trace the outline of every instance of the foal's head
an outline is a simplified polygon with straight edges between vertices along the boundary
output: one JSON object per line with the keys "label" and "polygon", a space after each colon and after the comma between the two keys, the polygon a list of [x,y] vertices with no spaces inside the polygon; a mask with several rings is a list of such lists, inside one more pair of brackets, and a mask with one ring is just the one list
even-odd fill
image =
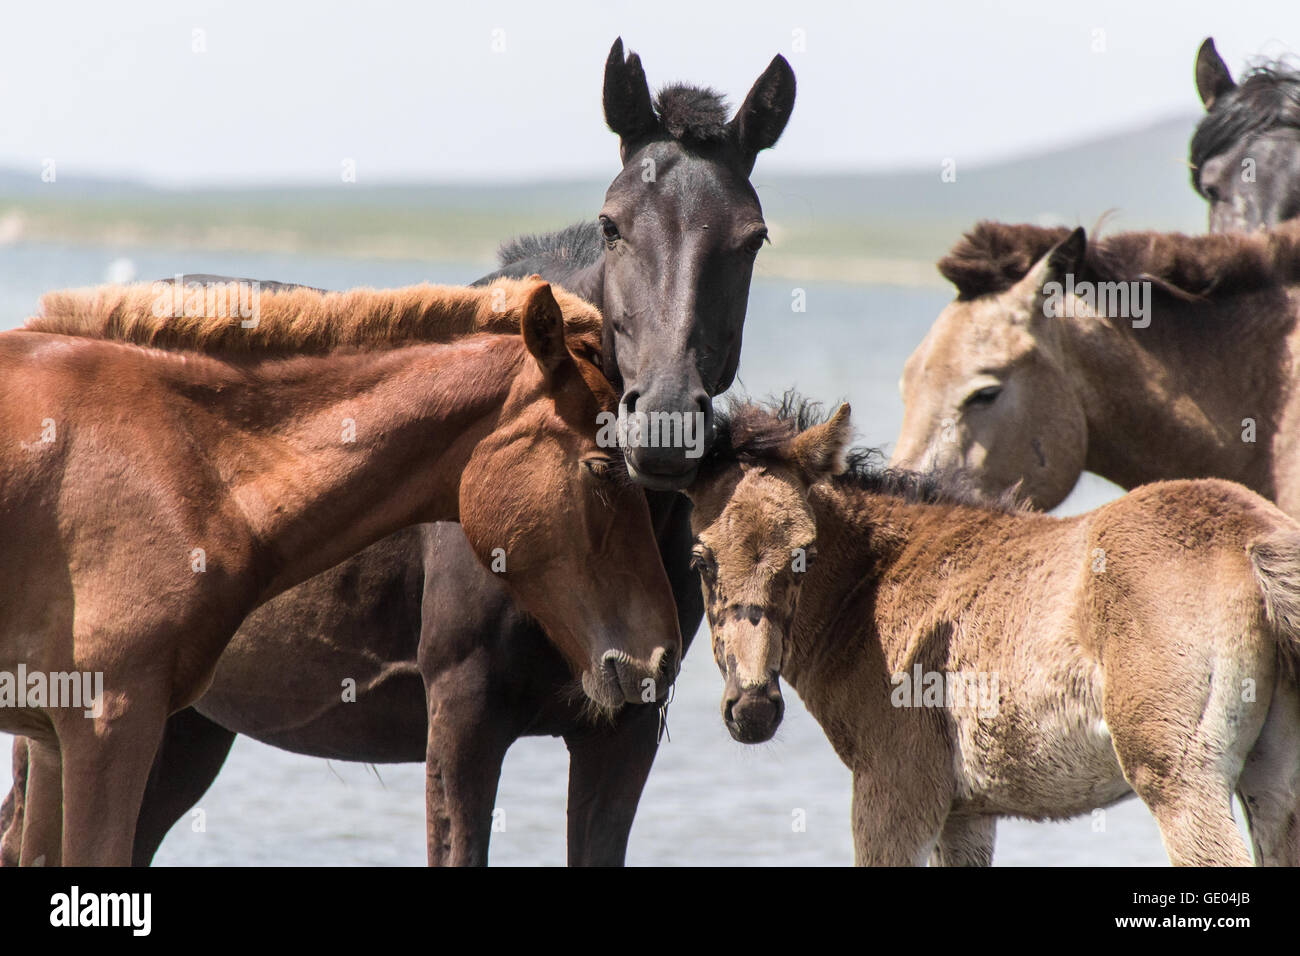
{"label": "foal's head", "polygon": [[1256,66],[1237,84],[1210,39],[1206,38],[1198,53],[1195,71],[1197,89],[1207,111],[1195,130],[1190,146],[1192,187],[1209,203],[1210,232],[1269,229],[1300,214],[1300,71],[1281,62]]}
{"label": "foal's head", "polygon": [[462,476],[460,517],[465,533],[482,562],[500,574],[580,675],[587,695],[605,710],[626,702],[652,702],[663,697],[676,674],[681,654],[681,639],[675,602],[660,558],[644,493],[628,480],[619,449],[611,442],[600,442],[601,415],[616,410],[617,395],[600,370],[599,333],[566,334],[564,318],[548,284],[538,281],[521,313],[521,330],[526,352],[512,388],[491,433],[477,445]]}
{"label": "foal's head", "polygon": [[755,405],[740,405],[720,421],[718,444],[688,493],[694,504],[692,524],[697,541],[693,556],[701,577],[716,661],[726,681],[721,712],[730,734],[741,743],[755,743],[770,740],[781,720],[784,710],[779,680],[804,573],[815,555],[816,523],[807,497],[813,484],[844,469],[843,452],[850,438],[849,407],[843,404],[828,421],[799,431],[796,420],[780,417]]}

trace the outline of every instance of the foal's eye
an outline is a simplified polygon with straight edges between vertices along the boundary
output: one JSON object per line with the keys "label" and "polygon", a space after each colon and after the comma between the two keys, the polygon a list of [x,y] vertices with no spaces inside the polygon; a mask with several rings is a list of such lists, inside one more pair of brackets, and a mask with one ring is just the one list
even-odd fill
{"label": "foal's eye", "polygon": [[963,403],[964,407],[971,407],[986,406],[992,404],[1002,392],[1002,385],[992,385],[977,390],[969,395]]}
{"label": "foal's eye", "polygon": [[710,580],[714,577],[716,570],[716,563],[711,552],[702,546],[698,546],[693,550],[690,564],[691,568],[701,574],[706,580]]}
{"label": "foal's eye", "polygon": [[605,216],[601,216],[599,219],[602,235],[605,241],[611,244],[615,242],[621,237],[618,228],[612,220]]}

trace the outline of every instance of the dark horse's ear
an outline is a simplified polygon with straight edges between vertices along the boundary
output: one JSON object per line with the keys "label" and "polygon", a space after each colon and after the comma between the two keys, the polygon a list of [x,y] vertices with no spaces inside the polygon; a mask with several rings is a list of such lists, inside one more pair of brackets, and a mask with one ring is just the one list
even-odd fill
{"label": "dark horse's ear", "polygon": [[563,313],[552,292],[550,285],[545,282],[540,282],[527,293],[521,316],[521,330],[526,347],[536,360],[548,381],[571,358],[566,345]]}
{"label": "dark horse's ear", "polygon": [[758,152],[774,145],[781,135],[791,115],[796,95],[796,84],[794,72],[785,58],[778,53],[755,83],[731,123],[746,163],[747,171],[752,171]]}
{"label": "dark horse's ear", "polygon": [[1208,112],[1219,98],[1235,89],[1236,85],[1226,65],[1216,49],[1213,38],[1207,37],[1198,50],[1195,69],[1195,79],[1198,93]]}
{"label": "dark horse's ear", "polygon": [[634,145],[657,129],[658,122],[653,110],[648,85],[638,54],[632,52],[625,60],[621,36],[613,44],[606,63],[603,92],[603,105],[607,126],[620,137],[624,161]]}

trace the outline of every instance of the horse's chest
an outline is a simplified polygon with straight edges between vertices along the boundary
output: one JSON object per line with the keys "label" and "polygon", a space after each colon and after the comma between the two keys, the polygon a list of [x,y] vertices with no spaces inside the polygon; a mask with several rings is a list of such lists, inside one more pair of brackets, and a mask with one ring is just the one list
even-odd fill
{"label": "horse's chest", "polygon": [[989,812],[1039,819],[1055,819],[1079,815],[1115,802],[1129,792],[1099,707],[1085,695],[1040,698],[1032,701],[1004,699],[996,714],[955,714],[958,805]]}

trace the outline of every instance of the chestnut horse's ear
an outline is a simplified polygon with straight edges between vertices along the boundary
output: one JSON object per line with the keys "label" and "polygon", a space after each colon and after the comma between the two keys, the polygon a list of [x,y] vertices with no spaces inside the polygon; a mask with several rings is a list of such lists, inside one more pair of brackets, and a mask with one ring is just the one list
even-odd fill
{"label": "chestnut horse's ear", "polygon": [[526,347],[536,360],[548,380],[566,362],[572,360],[566,345],[563,313],[548,283],[542,282],[529,291],[522,310],[521,330]]}
{"label": "chestnut horse's ear", "polygon": [[758,152],[775,145],[784,130],[792,112],[796,93],[795,75],[787,60],[778,53],[755,83],[731,123],[746,163],[748,171],[752,171]]}
{"label": "chestnut horse's ear", "polygon": [[625,59],[621,37],[615,40],[608,57],[604,76],[603,105],[607,125],[621,140],[620,151],[625,162],[633,146],[657,129],[658,121],[653,110],[647,81],[638,54],[632,53]]}
{"label": "chestnut horse's ear", "polygon": [[1195,68],[1195,80],[1198,93],[1207,111],[1213,108],[1214,102],[1237,87],[1228,69],[1217,50],[1212,37],[1206,37],[1198,51]]}
{"label": "chestnut horse's ear", "polygon": [[791,457],[810,485],[828,476],[843,473],[846,467],[844,454],[851,439],[852,429],[850,418],[851,410],[848,403],[843,403],[827,422],[806,429],[794,438],[791,448]]}

